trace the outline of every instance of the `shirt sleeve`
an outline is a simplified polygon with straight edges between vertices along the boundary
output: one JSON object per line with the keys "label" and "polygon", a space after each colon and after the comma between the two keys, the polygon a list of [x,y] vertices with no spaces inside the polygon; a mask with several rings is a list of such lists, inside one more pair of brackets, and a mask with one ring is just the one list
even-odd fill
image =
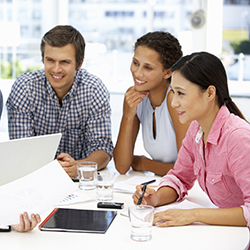
{"label": "shirt sleeve", "polygon": [[108,153],[112,158],[113,150],[113,146],[111,132],[111,116],[110,99],[110,95],[108,91],[101,81],[102,80],[98,80],[100,81],[92,91],[90,114],[86,125],[86,129],[85,134],[86,142],[84,145],[85,149],[83,150],[87,156],[88,155],[98,150],[102,150]]}
{"label": "shirt sleeve", "polygon": [[32,113],[32,101],[29,94],[28,87],[26,86],[24,78],[22,76],[16,80],[13,85],[6,104],[8,113],[8,120],[9,138],[14,139],[33,136],[35,135],[34,124]]}
{"label": "shirt sleeve", "polygon": [[177,160],[174,166],[174,169],[170,170],[161,180],[159,184],[158,189],[159,189],[164,186],[168,186],[171,187],[177,191],[178,197],[177,201],[182,200],[186,194],[187,196],[187,191],[191,189],[193,187],[196,177],[194,174],[193,166],[194,162],[194,156],[192,152],[194,136],[192,130],[194,130],[194,126],[190,125],[190,127],[187,132],[186,136],[183,141],[181,149],[179,151]]}
{"label": "shirt sleeve", "polygon": [[243,194],[243,205],[241,205],[243,210],[244,216],[247,222],[247,225],[250,229],[250,159],[249,155],[250,151],[250,133],[249,129],[242,129],[238,128],[229,135],[228,148],[228,162],[229,168],[231,172],[234,177],[235,181],[241,190]]}

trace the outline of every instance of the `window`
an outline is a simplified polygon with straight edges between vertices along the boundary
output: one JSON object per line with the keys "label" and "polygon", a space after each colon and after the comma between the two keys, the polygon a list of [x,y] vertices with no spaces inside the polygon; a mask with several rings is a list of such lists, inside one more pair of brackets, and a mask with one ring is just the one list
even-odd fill
{"label": "window", "polygon": [[33,10],[33,15],[32,16],[34,20],[40,20],[42,16],[41,11],[39,10]]}

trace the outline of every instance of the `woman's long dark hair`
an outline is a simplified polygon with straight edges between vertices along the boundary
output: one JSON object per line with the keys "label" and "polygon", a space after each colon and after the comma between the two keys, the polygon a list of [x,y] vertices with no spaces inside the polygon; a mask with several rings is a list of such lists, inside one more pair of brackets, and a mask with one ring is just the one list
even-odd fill
{"label": "woman's long dark hair", "polygon": [[219,58],[207,52],[197,52],[183,57],[176,62],[171,68],[171,72],[179,71],[184,78],[197,85],[202,89],[200,90],[205,90],[211,85],[216,86],[216,94],[218,98],[218,102],[219,106],[226,105],[230,112],[236,115],[245,120],[245,118],[237,106],[232,100],[229,94],[228,86],[227,82],[227,78],[224,66],[223,65]]}

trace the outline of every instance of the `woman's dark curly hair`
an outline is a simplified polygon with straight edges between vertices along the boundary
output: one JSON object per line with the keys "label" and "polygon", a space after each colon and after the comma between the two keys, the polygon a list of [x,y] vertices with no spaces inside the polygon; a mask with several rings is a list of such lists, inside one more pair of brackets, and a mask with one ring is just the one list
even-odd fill
{"label": "woman's dark curly hair", "polygon": [[183,54],[181,48],[181,46],[178,40],[172,35],[168,32],[158,31],[154,31],[156,32],[150,32],[139,38],[136,42],[134,48],[135,51],[138,46],[146,46],[151,49],[155,50],[159,55],[159,60],[162,64],[164,69],[168,69],[177,61],[181,58]]}

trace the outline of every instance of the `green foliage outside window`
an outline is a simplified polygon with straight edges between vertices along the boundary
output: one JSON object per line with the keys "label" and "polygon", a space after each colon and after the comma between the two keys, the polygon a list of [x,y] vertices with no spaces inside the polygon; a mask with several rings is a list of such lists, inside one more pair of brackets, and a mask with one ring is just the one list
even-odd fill
{"label": "green foliage outside window", "polygon": [[[1,63],[1,78],[4,79],[12,79],[12,72],[13,66],[13,62],[11,59],[10,63],[7,63],[2,60]],[[29,67],[25,70],[22,69],[22,66],[19,60],[17,60],[16,63],[16,77],[20,76],[21,74],[35,70],[40,68],[39,66]]]}
{"label": "green foliage outside window", "polygon": [[238,54],[242,53],[246,55],[250,55],[250,40],[244,40],[246,41],[235,42],[231,42],[231,45],[234,50],[235,55],[236,54]]}

